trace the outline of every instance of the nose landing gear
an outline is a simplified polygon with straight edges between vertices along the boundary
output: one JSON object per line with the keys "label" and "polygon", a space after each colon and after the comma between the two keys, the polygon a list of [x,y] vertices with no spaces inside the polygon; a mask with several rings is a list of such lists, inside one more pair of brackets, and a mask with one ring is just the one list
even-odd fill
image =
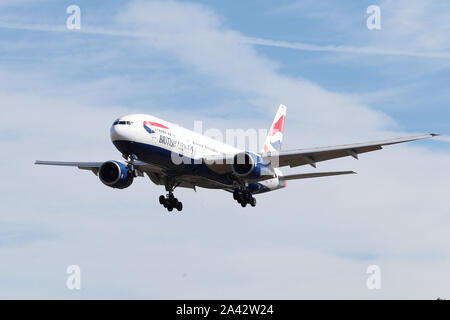
{"label": "nose landing gear", "polygon": [[133,154],[122,154],[122,156],[128,163],[128,167],[133,177],[137,177],[138,176],[138,172],[135,168],[134,163],[135,160],[137,160],[137,156]]}
{"label": "nose landing gear", "polygon": [[173,211],[174,208],[178,210],[178,211],[182,211],[183,207],[183,204],[176,198],[174,196],[172,192],[168,192],[167,196],[162,195],[159,197],[159,201],[169,212]]}
{"label": "nose landing gear", "polygon": [[233,193],[233,197],[242,207],[246,207],[247,204],[249,204],[253,207],[257,206],[256,205],[256,199],[252,196],[251,192],[247,189],[242,190],[238,189],[235,189]]}

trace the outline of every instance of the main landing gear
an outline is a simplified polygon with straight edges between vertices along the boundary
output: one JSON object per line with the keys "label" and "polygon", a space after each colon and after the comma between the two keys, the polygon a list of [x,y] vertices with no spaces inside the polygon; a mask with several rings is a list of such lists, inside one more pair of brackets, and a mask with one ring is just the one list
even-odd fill
{"label": "main landing gear", "polygon": [[238,189],[235,189],[233,193],[233,197],[242,207],[246,207],[247,204],[249,204],[253,207],[257,206],[256,205],[256,200],[252,195],[250,191],[246,189],[242,190]]}
{"label": "main landing gear", "polygon": [[176,198],[174,196],[172,191],[170,191],[167,195],[167,196],[162,195],[159,197],[159,201],[169,212],[173,211],[174,208],[178,210],[178,211],[182,211],[183,207],[182,202],[181,202]]}
{"label": "main landing gear", "polygon": [[180,201],[176,198],[175,197],[173,193],[174,189],[180,184],[173,179],[167,179],[165,186],[167,192],[168,192],[166,196],[162,195],[159,198],[159,200],[160,204],[164,206],[169,212],[173,211],[173,209],[177,209],[178,211],[182,211],[183,207],[183,205],[181,201]]}

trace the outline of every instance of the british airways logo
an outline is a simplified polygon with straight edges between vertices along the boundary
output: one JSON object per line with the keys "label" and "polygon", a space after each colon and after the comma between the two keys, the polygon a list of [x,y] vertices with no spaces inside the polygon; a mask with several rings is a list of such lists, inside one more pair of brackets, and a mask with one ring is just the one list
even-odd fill
{"label": "british airways logo", "polygon": [[272,133],[271,131],[271,136],[275,135],[278,132],[282,133],[284,128],[285,117],[283,114],[279,119],[273,126]]}
{"label": "british airways logo", "polygon": [[154,131],[151,127],[160,127],[158,128],[168,129],[168,127],[159,123],[155,122],[148,121],[144,121],[143,126],[146,131],[151,134],[155,133],[155,129]]}
{"label": "british airways logo", "polygon": [[273,125],[273,126],[269,134],[269,141],[268,141],[270,145],[265,144],[264,147],[264,152],[273,151],[280,151],[281,149],[281,142],[284,126],[285,119],[285,115],[282,115]]}

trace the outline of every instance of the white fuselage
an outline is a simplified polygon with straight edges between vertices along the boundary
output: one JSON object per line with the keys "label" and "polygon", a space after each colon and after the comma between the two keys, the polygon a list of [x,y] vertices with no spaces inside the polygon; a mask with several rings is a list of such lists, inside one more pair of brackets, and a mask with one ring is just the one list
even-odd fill
{"label": "white fuselage", "polygon": [[[193,159],[200,162],[204,157],[221,157],[238,154],[244,152],[244,150],[239,149],[175,124],[150,115],[142,114],[134,114],[122,117],[115,122],[110,131],[111,140],[119,151],[125,155],[135,155],[140,160],[150,164],[175,170],[185,170],[185,167],[176,167],[181,161],[179,156],[189,159]],[[278,177],[280,171],[275,168],[276,173],[272,178],[257,182],[263,189],[261,192],[269,191],[284,187],[284,183],[280,184]],[[202,187],[211,187],[211,183],[204,183],[198,182],[197,184]],[[217,177],[205,176],[205,180],[217,180]],[[191,174],[187,171],[186,175]],[[197,176],[202,174],[196,173]]]}
{"label": "white fuselage", "polygon": [[[130,122],[132,124],[115,126],[111,127],[111,139],[113,142],[119,140],[127,140],[155,146],[166,149],[171,152],[177,153],[190,158],[196,159],[214,155],[219,156],[239,153],[244,151],[231,146],[175,124],[155,117],[150,115],[140,114],[133,114],[118,119],[118,121]],[[148,127],[156,134],[150,134],[144,127],[145,122],[149,123]]]}

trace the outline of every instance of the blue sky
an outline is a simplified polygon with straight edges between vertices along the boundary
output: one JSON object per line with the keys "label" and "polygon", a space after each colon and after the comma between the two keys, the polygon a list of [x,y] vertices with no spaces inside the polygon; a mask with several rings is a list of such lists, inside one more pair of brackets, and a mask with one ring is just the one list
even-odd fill
{"label": "blue sky", "polygon": [[[375,109],[384,111],[406,130],[433,130],[446,134],[447,124],[449,95],[446,84],[449,80],[448,59],[405,57],[394,57],[387,55],[331,54],[327,52],[316,52],[261,46],[255,48],[259,54],[275,62],[279,71],[287,76],[304,78],[328,90],[366,96]],[[2,63],[11,68],[28,69],[40,71],[42,67],[63,81],[67,79],[80,82],[93,81],[107,77],[124,76],[132,83],[143,83],[162,78],[185,83],[178,88],[174,100],[168,100],[165,88],[157,88],[150,91],[122,96],[123,102],[131,106],[143,107],[142,102],[151,99],[157,99],[162,91],[163,99],[175,107],[178,101],[199,108],[235,97],[236,92],[225,92],[207,79],[191,72],[188,67],[163,54],[139,50],[139,45],[128,38],[68,33],[34,32],[27,30],[2,29],[3,46]],[[383,47],[386,36],[391,30],[369,31],[365,26],[366,15],[365,10],[372,2],[368,1],[337,3],[331,0],[318,3],[313,1],[287,2],[257,1],[259,2],[229,2],[203,3],[211,8],[222,22],[222,27],[236,30],[249,37],[322,45],[378,46]],[[26,1],[13,5],[3,4],[4,22],[40,25],[64,26],[67,15],[58,14],[72,2],[48,1],[33,2]],[[127,1],[117,1],[107,6],[94,6],[88,2],[79,1],[78,5],[84,8],[82,22],[87,27],[114,28],[115,17],[127,6]],[[434,48],[411,47],[411,52],[448,52],[448,42]],[[99,55],[103,63],[88,63],[88,58]],[[390,49],[409,49],[400,41],[397,46]],[[446,3],[436,1],[435,8]],[[73,60],[68,60],[68,55],[74,55]],[[10,39],[18,46],[11,46]]]}
{"label": "blue sky", "polygon": [[[450,5],[445,1],[230,1],[170,2],[117,1],[100,4],[89,1],[20,1],[3,1],[0,5],[0,91],[3,126],[0,138],[2,149],[7,151],[0,163],[3,179],[0,255],[5,263],[0,268],[0,297],[5,298],[172,298],[375,298],[448,296],[449,238],[446,231],[450,209],[445,199],[448,190],[450,71]],[[36,168],[31,165],[36,158],[100,161],[119,157],[109,140],[108,129],[115,117],[132,112],[150,113],[191,128],[194,120],[203,119],[205,128],[267,128],[279,103],[288,105],[285,149],[344,143],[438,131],[442,138],[388,149],[357,161],[347,159],[321,165],[319,169],[359,171],[357,178],[342,177],[290,183],[289,188],[260,198],[258,210],[244,212],[224,193],[202,190],[196,194],[181,189],[180,197],[187,205],[183,216],[169,216],[157,205],[157,197],[164,191],[143,178],[124,191],[108,190],[92,174],[59,168]],[[386,270],[386,287],[377,293],[365,289],[365,267],[374,262]],[[85,286],[79,293],[64,289],[66,266],[73,263],[81,265]],[[81,31],[65,30],[66,8],[72,4],[81,6]],[[366,29],[366,8],[373,3],[381,6],[381,30],[373,31]],[[287,49],[286,45],[314,45],[315,50]],[[346,53],[326,49],[331,47],[347,47]],[[266,39],[269,45],[256,45],[254,39]],[[424,279],[411,284],[410,277]]]}

